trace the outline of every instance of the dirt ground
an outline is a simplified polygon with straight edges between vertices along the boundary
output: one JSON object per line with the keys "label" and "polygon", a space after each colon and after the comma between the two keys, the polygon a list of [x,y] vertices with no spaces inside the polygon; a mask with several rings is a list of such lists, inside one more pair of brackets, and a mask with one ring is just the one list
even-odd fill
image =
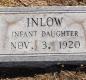
{"label": "dirt ground", "polygon": [[35,74],[33,77],[29,76],[23,77],[21,76],[22,77],[18,76],[20,77],[7,78],[0,78],[0,80],[86,80],[86,73],[85,72],[81,72],[80,70],[80,72],[72,71],[61,71],[60,73],[56,72],[53,73],[49,72],[51,73],[39,74]]}
{"label": "dirt ground", "polygon": [[[20,6],[21,7],[36,6],[64,6],[62,5],[67,6],[79,6],[77,5],[82,6],[86,6],[86,0],[0,0],[0,7],[15,7]],[[86,68],[85,70],[77,72],[75,71],[61,70],[61,72],[60,73],[56,72],[52,73],[51,71],[50,73],[38,74],[39,75],[35,74],[33,77],[27,76],[28,77],[23,77],[9,78],[3,78],[5,79],[1,78],[0,79],[1,80],[86,80],[86,73],[85,72]]]}
{"label": "dirt ground", "polygon": [[85,6],[86,4],[86,0],[0,0],[0,6],[9,6],[7,7],[12,6],[12,7],[19,6],[26,6],[24,7],[31,6],[48,6],[46,5],[53,6],[62,6],[62,5],[66,6],[70,5],[68,6],[74,6],[72,5],[77,6],[78,5],[83,6],[81,5]]}
{"label": "dirt ground", "polygon": [[3,80],[86,80],[86,73],[82,72],[78,72],[78,73],[71,71],[73,72],[67,71],[61,71],[61,73],[57,74],[59,73],[53,73],[55,74],[49,73],[47,73],[43,75],[36,75],[33,77],[22,77],[12,78],[0,79]]}

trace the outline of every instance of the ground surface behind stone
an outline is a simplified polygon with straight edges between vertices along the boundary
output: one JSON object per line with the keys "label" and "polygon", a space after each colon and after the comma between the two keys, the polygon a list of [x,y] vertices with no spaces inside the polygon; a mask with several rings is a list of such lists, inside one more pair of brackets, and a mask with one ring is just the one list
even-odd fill
{"label": "ground surface behind stone", "polygon": [[24,7],[31,6],[47,6],[47,5],[51,6],[55,5],[56,6],[62,6],[62,5],[66,6],[70,5],[68,6],[72,6],[75,5],[73,6],[82,5],[80,6],[84,5],[85,7],[86,3],[86,0],[0,0],[0,6],[9,6],[7,7],[11,6],[9,7],[13,6],[11,7],[22,6],[26,6]]}

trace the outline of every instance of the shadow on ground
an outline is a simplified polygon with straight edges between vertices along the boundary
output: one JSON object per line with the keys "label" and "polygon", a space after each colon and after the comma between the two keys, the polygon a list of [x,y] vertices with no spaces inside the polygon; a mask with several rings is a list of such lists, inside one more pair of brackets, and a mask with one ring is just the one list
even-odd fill
{"label": "shadow on ground", "polygon": [[16,68],[0,68],[0,77],[3,78],[10,78],[21,77],[25,77],[29,76],[33,77],[34,75],[39,74],[52,73],[56,72],[60,73],[61,70],[65,70],[74,71],[79,72],[77,71],[82,71],[86,72],[86,67],[85,67],[78,65],[54,65],[44,68],[29,68],[31,67],[23,68],[25,67],[21,68],[22,67]]}

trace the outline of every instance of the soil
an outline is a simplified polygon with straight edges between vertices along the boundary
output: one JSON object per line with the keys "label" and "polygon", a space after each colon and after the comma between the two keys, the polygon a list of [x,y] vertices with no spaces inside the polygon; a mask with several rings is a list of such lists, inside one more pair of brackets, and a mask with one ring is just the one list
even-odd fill
{"label": "soil", "polygon": [[62,5],[67,6],[79,6],[77,5],[81,6],[85,6],[86,4],[86,0],[0,0],[0,6],[4,7],[2,6],[10,7],[23,6],[23,7],[34,6],[64,6]]}

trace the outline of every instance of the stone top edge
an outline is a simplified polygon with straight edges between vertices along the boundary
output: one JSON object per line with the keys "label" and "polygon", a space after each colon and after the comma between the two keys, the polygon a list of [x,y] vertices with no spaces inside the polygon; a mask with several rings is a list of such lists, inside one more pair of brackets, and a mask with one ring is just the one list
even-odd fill
{"label": "stone top edge", "polygon": [[48,11],[52,12],[57,11],[57,12],[64,11],[72,11],[77,12],[78,11],[82,12],[86,12],[86,6],[36,6],[34,7],[0,7],[0,13],[20,13],[24,12],[22,13],[35,12],[33,13],[40,12],[50,12]]}

